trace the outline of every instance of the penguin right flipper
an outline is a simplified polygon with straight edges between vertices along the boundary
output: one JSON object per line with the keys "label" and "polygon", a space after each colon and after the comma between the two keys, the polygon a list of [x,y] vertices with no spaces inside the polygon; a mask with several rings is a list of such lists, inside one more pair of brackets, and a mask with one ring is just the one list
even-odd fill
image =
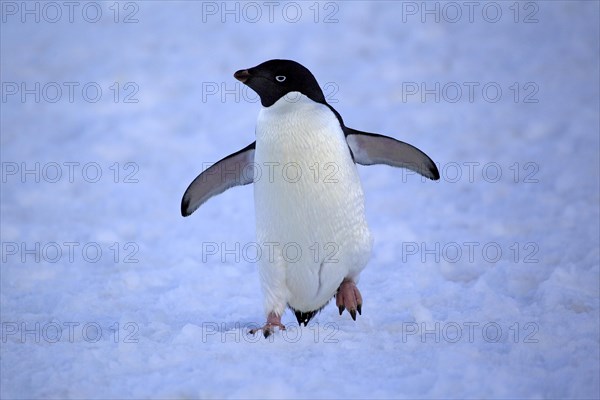
{"label": "penguin right flipper", "polygon": [[359,131],[344,126],[344,131],[348,145],[352,152],[355,162],[362,165],[384,164],[396,167],[406,168],[414,171],[432,180],[438,180],[440,177],[439,172],[434,162],[421,150],[409,144],[387,136]]}
{"label": "penguin right flipper", "polygon": [[232,187],[253,183],[254,177],[254,167],[246,168],[254,163],[255,141],[246,147],[224,158],[217,162],[197,176],[188,187],[182,198],[181,207],[181,214],[185,217],[190,215],[201,205],[211,197],[219,194]]}

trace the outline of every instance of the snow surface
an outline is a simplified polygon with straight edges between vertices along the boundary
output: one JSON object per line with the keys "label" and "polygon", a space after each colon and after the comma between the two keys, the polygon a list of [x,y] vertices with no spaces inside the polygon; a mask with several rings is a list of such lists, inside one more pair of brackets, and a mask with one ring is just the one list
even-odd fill
{"label": "snow surface", "polygon": [[[200,2],[76,3],[71,24],[68,7],[59,2],[61,17],[41,2],[27,2],[27,8],[41,7],[39,24],[29,15],[21,22],[23,2],[2,2],[1,38],[2,107],[1,124],[2,189],[1,194],[1,398],[600,398],[599,291],[599,2],[497,2],[501,20],[491,23],[495,11],[478,2],[471,17],[465,3],[380,2],[276,3],[271,22],[268,5],[253,2],[262,15],[242,3]],[[282,317],[289,330],[268,340],[247,336],[248,329],[264,321],[258,276],[250,246],[254,241],[253,187],[235,188],[207,202],[191,218],[180,217],[179,202],[188,184],[205,166],[251,143],[259,103],[232,78],[233,71],[273,58],[291,58],[310,68],[349,127],[395,136],[424,150],[441,166],[441,182],[423,182],[418,176],[386,166],[359,167],[366,195],[367,216],[375,238],[373,257],[358,283],[364,299],[363,315],[355,322],[329,304],[308,327],[299,329],[290,311]],[[439,81],[441,98],[408,94],[413,84],[434,88]],[[80,90],[93,81],[103,90],[99,102],[86,101]],[[39,81],[39,103],[34,94],[10,94],[23,83],[34,92]],[[94,4],[100,4],[103,16],[95,23],[85,21],[94,19]],[[464,91],[456,103],[450,101],[458,85]],[[503,90],[498,102],[490,102],[498,85]],[[137,84],[136,103],[123,102],[134,90]],[[421,8],[439,9],[440,21]],[[71,103],[67,82],[77,82]],[[476,83],[473,101],[468,98],[468,86]],[[63,87],[62,97],[54,102],[56,86]],[[480,90],[490,83],[487,101]],[[121,88],[115,103],[115,81]],[[224,6],[234,12],[220,16]],[[296,7],[303,13],[294,23]],[[126,15],[138,22],[123,23]]]}

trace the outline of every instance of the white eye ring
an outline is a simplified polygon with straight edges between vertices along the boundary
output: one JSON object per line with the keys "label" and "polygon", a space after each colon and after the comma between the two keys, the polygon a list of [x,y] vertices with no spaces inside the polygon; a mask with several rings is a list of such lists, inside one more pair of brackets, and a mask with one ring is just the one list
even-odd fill
{"label": "white eye ring", "polygon": [[286,76],[280,75],[275,77],[276,81],[282,83],[280,82],[284,82],[286,80]]}

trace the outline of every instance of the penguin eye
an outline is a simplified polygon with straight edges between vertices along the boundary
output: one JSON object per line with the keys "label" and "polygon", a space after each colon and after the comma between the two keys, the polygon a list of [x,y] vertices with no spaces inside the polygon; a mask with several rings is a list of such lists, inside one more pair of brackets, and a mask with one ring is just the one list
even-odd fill
{"label": "penguin eye", "polygon": [[284,82],[286,80],[286,76],[280,75],[279,75],[275,77],[276,81],[282,83],[280,82]]}

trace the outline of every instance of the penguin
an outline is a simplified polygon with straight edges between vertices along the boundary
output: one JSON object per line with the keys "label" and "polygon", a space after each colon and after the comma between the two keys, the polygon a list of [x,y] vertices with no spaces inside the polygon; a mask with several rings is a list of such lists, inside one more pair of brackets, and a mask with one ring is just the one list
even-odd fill
{"label": "penguin", "polygon": [[439,171],[430,157],[416,147],[387,136],[360,131],[346,126],[340,114],[327,102],[315,77],[306,67],[292,60],[274,59],[234,73],[234,77],[257,93],[262,106],[257,119],[254,142],[218,161],[195,178],[184,193],[181,204],[182,216],[189,216],[208,199],[236,186],[253,183],[256,220],[256,239],[262,250],[258,265],[266,319],[264,326],[251,330],[252,334],[261,331],[266,339],[277,328],[284,330],[281,318],[287,307],[293,311],[299,324],[306,326],[312,318],[334,298],[340,314],[346,309],[354,321],[362,312],[363,299],[357,285],[360,275],[371,257],[372,239],[365,215],[364,196],[356,165],[384,164],[412,170],[432,180],[439,180]]}

